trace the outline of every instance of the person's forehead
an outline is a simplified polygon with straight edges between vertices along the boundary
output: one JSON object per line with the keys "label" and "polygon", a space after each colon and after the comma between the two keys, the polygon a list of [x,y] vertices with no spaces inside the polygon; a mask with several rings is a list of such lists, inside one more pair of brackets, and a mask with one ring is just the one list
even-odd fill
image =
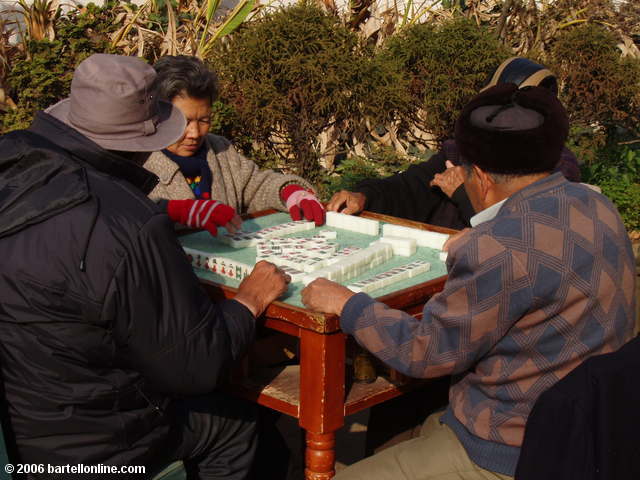
{"label": "person's forehead", "polygon": [[208,114],[211,108],[211,103],[210,99],[192,97],[187,95],[179,95],[173,98],[172,103],[183,111],[184,115],[197,115]]}

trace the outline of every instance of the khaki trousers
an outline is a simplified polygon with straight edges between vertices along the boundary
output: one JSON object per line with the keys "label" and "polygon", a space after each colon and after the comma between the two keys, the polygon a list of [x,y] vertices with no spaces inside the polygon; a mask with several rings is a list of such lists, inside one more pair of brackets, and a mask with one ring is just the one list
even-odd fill
{"label": "khaki trousers", "polygon": [[446,425],[439,422],[442,412],[438,412],[428,417],[421,430],[419,437],[400,443],[338,472],[333,480],[513,480],[513,477],[492,472],[481,468],[470,460],[465,450],[451,429]]}

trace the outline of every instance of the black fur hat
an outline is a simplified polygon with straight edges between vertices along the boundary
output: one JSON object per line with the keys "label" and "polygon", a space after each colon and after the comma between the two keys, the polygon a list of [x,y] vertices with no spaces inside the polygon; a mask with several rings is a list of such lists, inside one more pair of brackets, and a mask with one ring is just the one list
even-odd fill
{"label": "black fur hat", "polygon": [[462,158],[463,162],[474,164],[489,173],[521,175],[552,171],[558,163],[568,133],[569,125],[566,113],[560,102],[548,89],[541,87],[527,87],[519,89],[515,84],[508,83],[498,85],[482,92],[475,97],[465,106],[456,123],[455,132],[455,140]]}

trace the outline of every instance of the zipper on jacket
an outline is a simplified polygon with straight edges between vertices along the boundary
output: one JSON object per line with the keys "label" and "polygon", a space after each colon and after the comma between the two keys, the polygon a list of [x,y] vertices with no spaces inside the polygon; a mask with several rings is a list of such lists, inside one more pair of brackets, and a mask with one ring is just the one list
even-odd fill
{"label": "zipper on jacket", "polygon": [[143,398],[147,401],[147,403],[161,415],[164,414],[164,410],[158,405],[150,400],[148,397],[137,384],[135,387]]}

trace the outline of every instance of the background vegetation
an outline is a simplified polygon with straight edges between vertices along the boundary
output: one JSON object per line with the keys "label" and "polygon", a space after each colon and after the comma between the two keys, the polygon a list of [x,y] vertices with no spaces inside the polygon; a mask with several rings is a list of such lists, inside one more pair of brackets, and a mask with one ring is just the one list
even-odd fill
{"label": "background vegetation", "polygon": [[232,12],[220,12],[218,0],[151,0],[139,7],[119,0],[98,8],[92,4],[62,12],[54,0],[37,0],[30,5],[22,2],[16,14],[21,22],[0,18],[0,130],[4,132],[28,126],[35,111],[66,97],[74,67],[94,51],[137,55],[151,62],[165,54],[194,54],[203,58],[219,73],[223,96],[214,106],[212,130],[231,138],[236,145],[262,165],[296,172],[314,180],[325,196],[341,188],[353,188],[361,178],[390,175],[428,157],[450,133],[459,109],[476,93],[502,59],[522,54],[548,65],[558,75],[561,98],[573,122],[569,146],[583,163],[583,180],[598,185],[616,203],[629,229],[640,229],[640,6],[636,1],[588,0],[565,0],[529,2],[498,0],[431,2],[408,1],[403,8],[382,9],[382,1],[351,2],[349,8],[339,9],[333,0],[304,1],[286,8],[257,6],[254,0],[242,0]]}

